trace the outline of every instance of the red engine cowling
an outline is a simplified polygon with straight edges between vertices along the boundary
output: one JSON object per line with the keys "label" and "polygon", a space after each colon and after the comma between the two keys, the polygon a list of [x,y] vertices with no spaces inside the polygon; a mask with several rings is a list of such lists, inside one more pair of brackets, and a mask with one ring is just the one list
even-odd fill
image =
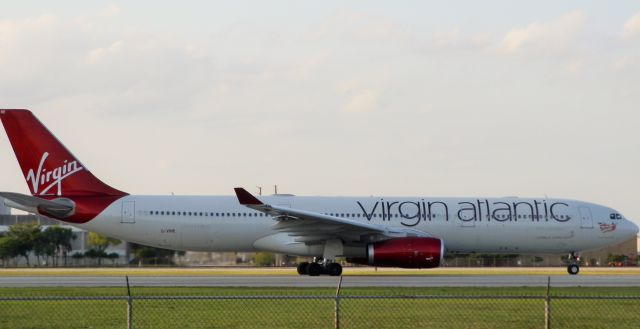
{"label": "red engine cowling", "polygon": [[442,258],[444,254],[444,245],[441,239],[426,237],[407,237],[405,238],[395,238],[374,243],[367,246],[367,255],[366,259],[361,258],[353,259],[346,259],[350,262],[364,264],[372,266],[385,267],[418,268],[434,268],[440,266]]}

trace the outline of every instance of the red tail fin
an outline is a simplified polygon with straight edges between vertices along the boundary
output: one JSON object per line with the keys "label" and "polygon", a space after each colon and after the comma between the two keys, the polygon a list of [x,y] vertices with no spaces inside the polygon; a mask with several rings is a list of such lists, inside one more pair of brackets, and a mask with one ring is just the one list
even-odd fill
{"label": "red tail fin", "polygon": [[37,196],[63,196],[67,197],[80,196],[122,196],[127,194],[109,186],[97,178],[59,142],[35,116],[29,110],[0,110],[0,118],[10,141],[32,195]]}

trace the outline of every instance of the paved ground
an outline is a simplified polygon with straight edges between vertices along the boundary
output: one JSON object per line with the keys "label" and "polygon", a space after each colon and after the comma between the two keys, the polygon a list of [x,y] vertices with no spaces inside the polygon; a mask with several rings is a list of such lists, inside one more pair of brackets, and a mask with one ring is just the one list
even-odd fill
{"label": "paved ground", "polygon": [[[539,275],[506,275],[428,276],[368,276],[344,276],[343,281],[343,286],[356,287],[365,287],[369,286],[382,287],[465,287],[546,286],[548,277]],[[217,276],[213,277],[193,276],[137,276],[129,278],[131,285],[136,286],[233,286],[256,287],[332,287],[337,284],[338,278],[323,276],[319,277],[297,276]],[[0,287],[22,287],[55,286],[78,287],[111,286],[125,286],[125,278],[121,276],[6,276],[0,278]],[[591,275],[587,276],[553,275],[551,279],[551,284],[556,287],[577,286],[640,286],[640,275]]]}

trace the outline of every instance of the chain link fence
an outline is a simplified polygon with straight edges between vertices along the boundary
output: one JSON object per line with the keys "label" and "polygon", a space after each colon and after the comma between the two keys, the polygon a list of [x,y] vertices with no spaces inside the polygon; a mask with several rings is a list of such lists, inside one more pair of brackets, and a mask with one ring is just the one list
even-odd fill
{"label": "chain link fence", "polygon": [[[412,293],[412,289],[398,290],[387,288],[376,290],[339,288],[335,290],[294,288],[268,289],[242,288],[222,290],[214,296],[205,288],[191,288],[177,293],[169,288],[164,289],[136,288],[133,293],[128,289],[123,293],[96,291],[85,293],[79,287],[71,293],[62,289],[47,292],[51,294],[64,292],[65,295],[37,296],[0,295],[0,328],[421,328],[637,328],[640,321],[640,295],[624,294],[624,290],[616,290],[620,295],[608,295],[605,288],[585,291],[596,295],[586,295],[570,289],[555,293],[545,290],[517,290],[518,295],[493,295],[479,294],[485,290],[476,290],[470,294],[458,293],[454,295],[447,289],[433,289],[427,294]],[[158,295],[164,291],[169,291],[172,295]]]}

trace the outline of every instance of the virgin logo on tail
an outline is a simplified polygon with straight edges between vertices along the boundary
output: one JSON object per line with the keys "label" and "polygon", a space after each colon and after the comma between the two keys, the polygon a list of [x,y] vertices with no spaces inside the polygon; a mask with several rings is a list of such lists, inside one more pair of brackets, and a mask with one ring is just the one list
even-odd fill
{"label": "virgin logo on tail", "polygon": [[56,185],[57,187],[57,191],[56,195],[62,195],[62,181],[66,178],[84,169],[76,160],[71,161],[65,160],[61,166],[48,170],[42,167],[50,153],[44,152],[41,158],[37,171],[30,169],[29,170],[26,178],[27,182],[31,184],[33,195],[38,194],[43,195]]}

